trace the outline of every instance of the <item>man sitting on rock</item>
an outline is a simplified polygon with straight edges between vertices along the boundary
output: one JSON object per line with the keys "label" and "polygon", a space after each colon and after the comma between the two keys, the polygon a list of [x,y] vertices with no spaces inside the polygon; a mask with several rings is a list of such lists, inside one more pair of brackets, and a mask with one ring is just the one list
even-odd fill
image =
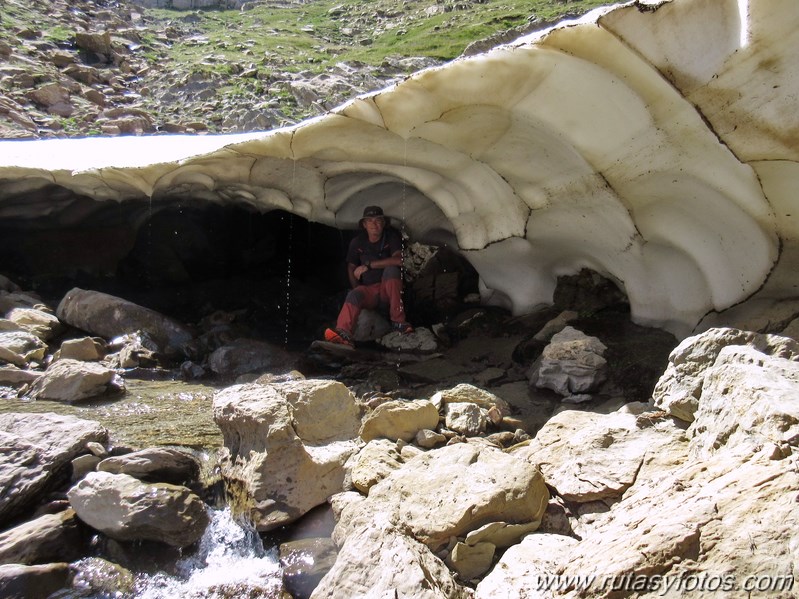
{"label": "man sitting on rock", "polygon": [[325,341],[354,347],[353,333],[361,310],[388,306],[393,330],[403,333],[413,332],[413,328],[406,320],[402,298],[402,239],[399,231],[390,226],[390,220],[379,206],[367,206],[358,224],[362,231],[350,243],[346,259],[351,290],[348,294],[338,317],[335,329],[325,329]]}

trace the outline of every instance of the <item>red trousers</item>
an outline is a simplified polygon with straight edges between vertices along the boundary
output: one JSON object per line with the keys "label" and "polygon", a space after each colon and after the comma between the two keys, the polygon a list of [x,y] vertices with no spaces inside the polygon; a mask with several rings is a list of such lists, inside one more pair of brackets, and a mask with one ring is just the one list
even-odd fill
{"label": "red trousers", "polygon": [[388,306],[390,321],[400,323],[407,321],[401,296],[402,290],[402,283],[399,267],[388,267],[384,269],[382,281],[371,285],[360,285],[350,291],[347,296],[338,317],[336,327],[352,334],[354,330],[361,309],[372,309]]}

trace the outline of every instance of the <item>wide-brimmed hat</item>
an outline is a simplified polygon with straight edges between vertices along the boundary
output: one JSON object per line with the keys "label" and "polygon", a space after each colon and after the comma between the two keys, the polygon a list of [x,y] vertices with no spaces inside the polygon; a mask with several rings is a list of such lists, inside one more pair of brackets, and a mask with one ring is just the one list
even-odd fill
{"label": "wide-brimmed hat", "polygon": [[390,217],[384,215],[383,209],[379,206],[368,206],[364,209],[362,217],[359,221],[359,227],[363,227],[363,222],[365,218],[374,217],[382,217],[384,220],[386,225],[390,225],[391,221]]}

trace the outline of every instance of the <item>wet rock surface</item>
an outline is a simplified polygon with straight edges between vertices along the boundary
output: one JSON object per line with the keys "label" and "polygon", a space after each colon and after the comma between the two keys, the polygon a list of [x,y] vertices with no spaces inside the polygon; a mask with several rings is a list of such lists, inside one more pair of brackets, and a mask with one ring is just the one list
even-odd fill
{"label": "wet rock surface", "polygon": [[124,382],[115,370],[94,363],[68,359],[61,359],[51,365],[31,386],[30,394],[34,399],[74,402],[106,395],[116,395],[124,393],[125,389]]}
{"label": "wet rock surface", "polygon": [[126,474],[114,474],[100,471],[91,473],[68,491],[68,498],[72,507],[83,522],[113,539],[124,541],[157,541],[175,547],[185,547],[196,543],[202,536],[209,521],[204,502],[187,488],[164,483],[148,484]]}
{"label": "wet rock surface", "polygon": [[245,511],[258,530],[267,531],[291,523],[341,489],[344,478],[344,463],[359,447],[356,440],[360,419],[360,412],[355,398],[343,384],[332,381],[316,381],[310,380],[266,385],[253,384],[230,387],[220,392],[214,399],[214,418],[226,438],[222,459],[222,474],[231,490],[231,500],[238,510]]}
{"label": "wet rock surface", "polygon": [[200,464],[197,458],[187,451],[174,448],[157,448],[153,447],[132,452],[116,457],[109,457],[100,461],[97,465],[96,470],[116,474],[126,474],[142,480],[165,482],[173,484],[184,484],[198,480],[200,473]]}
{"label": "wet rock surface", "polygon": [[85,445],[90,442],[105,443],[108,437],[108,431],[97,423],[72,417],[52,414],[0,414],[0,436],[3,440],[4,451],[0,457],[0,486],[3,498],[0,502],[0,520],[7,522],[25,512],[48,492],[62,485],[69,475],[70,461],[84,450]]}

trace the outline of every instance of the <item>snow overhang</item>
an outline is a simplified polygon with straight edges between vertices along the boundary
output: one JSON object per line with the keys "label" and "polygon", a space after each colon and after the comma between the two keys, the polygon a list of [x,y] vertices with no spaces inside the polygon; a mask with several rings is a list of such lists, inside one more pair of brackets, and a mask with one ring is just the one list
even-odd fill
{"label": "snow overhang", "polygon": [[388,89],[356,99],[332,112],[290,128],[238,136],[120,138],[0,143],[0,218],[46,213],[46,203],[21,203],[26,192],[55,185],[98,200],[159,202],[177,198],[243,204],[262,211],[281,209],[339,228],[354,228],[364,206],[377,203],[403,221],[415,239],[454,245],[480,272],[485,299],[521,314],[551,301],[557,277],[589,267],[616,281],[628,294],[634,321],[666,328],[679,336],[687,335],[706,313],[725,309],[754,295],[777,270],[772,294],[794,293],[798,209],[795,191],[799,182],[799,111],[795,110],[799,89],[799,4],[794,0],[669,0],[657,3],[639,2],[601,9],[485,53],[421,72]]}

